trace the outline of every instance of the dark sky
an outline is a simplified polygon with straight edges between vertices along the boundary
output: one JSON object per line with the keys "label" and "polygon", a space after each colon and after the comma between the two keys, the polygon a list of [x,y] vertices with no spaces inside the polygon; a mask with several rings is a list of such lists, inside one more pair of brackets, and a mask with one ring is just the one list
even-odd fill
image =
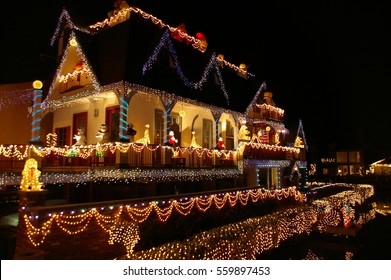
{"label": "dark sky", "polygon": [[[390,38],[391,22],[386,1],[374,1],[365,3],[350,1],[313,1],[305,4],[298,1],[233,1],[212,1],[184,1],[128,0],[129,4],[140,8],[172,26],[186,23],[188,33],[193,35],[197,32],[203,32],[210,47],[223,54],[227,60],[237,65],[243,62],[252,64],[249,69],[261,82],[266,80],[267,88],[273,91],[276,106],[284,109],[287,126],[295,126],[301,118],[310,147],[327,147],[329,143],[337,142],[364,147],[366,161],[370,162],[389,155],[390,124],[389,109],[391,98]],[[1,52],[2,68],[0,78],[0,84],[46,79],[49,69],[53,66],[51,39],[63,6],[78,18],[83,15],[86,26],[104,18],[113,6],[112,0],[77,0],[24,1],[2,3],[1,32],[2,37]]]}

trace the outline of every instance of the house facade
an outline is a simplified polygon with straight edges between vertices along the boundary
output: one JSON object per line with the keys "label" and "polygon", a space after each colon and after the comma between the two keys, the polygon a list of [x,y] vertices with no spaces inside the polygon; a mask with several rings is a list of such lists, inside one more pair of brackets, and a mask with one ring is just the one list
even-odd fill
{"label": "house facade", "polygon": [[[111,12],[109,17],[89,26],[82,27],[74,24],[71,16],[65,8],[60,16],[52,42],[53,47],[57,47],[59,56],[57,67],[42,85],[34,85],[33,102],[31,109],[31,139],[28,154],[38,159],[42,171],[54,172],[66,167],[70,170],[86,168],[161,168],[208,169],[211,173],[215,169],[235,170],[238,177],[244,177],[245,187],[260,186],[269,189],[278,189],[294,185],[305,185],[307,145],[301,121],[293,142],[288,142],[286,135],[295,133],[286,128],[284,122],[284,110],[276,106],[271,91],[242,65],[237,66],[209,49],[205,36],[188,34],[182,27],[172,27],[159,19],[124,2]],[[131,127],[134,132],[129,133]]]}

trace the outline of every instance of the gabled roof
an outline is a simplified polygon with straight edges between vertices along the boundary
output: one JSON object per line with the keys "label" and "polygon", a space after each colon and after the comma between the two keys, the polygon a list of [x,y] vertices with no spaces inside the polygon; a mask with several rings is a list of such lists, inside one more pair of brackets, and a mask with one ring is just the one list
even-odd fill
{"label": "gabled roof", "polygon": [[[218,66],[215,53],[209,47],[204,53],[187,44],[176,40],[169,36],[170,29],[166,27],[160,27],[151,21],[147,20],[137,13],[130,13],[130,19],[109,28],[104,29],[98,32],[86,32],[84,28],[73,28],[67,31],[74,33],[101,86],[123,81],[133,84],[138,84],[148,87],[172,93],[183,97],[197,100],[201,102],[243,113],[252,101],[262,83],[252,75],[242,78],[232,67]],[[68,22],[72,22],[68,17],[67,13],[63,12]]]}
{"label": "gabled roof", "polygon": [[389,157],[387,157],[385,158],[372,163],[371,165],[390,165],[391,167],[391,158]]}

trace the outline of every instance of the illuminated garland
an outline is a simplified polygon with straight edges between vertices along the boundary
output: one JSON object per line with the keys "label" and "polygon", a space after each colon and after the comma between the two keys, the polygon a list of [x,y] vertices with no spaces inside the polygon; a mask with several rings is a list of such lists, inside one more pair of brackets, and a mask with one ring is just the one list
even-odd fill
{"label": "illuminated garland", "polygon": [[81,75],[85,73],[90,73],[90,71],[85,67],[81,68],[83,69],[77,69],[72,72],[65,75],[63,75],[59,76],[59,83],[65,83],[69,81],[67,80],[72,80],[76,78],[79,75]]}
{"label": "illuminated garland", "polygon": [[116,14],[104,20],[93,25],[89,25],[90,29],[94,29],[97,30],[117,24],[120,21],[128,20],[127,16],[130,12],[134,12],[139,14],[145,19],[151,19],[152,23],[162,28],[166,27],[172,32],[177,32],[181,38],[185,38],[194,48],[202,52],[206,51],[200,47],[200,40],[175,27],[172,27],[164,23],[159,19],[145,12],[138,8],[133,7],[129,7],[121,10]]}
{"label": "illuminated garland", "polygon": [[[205,212],[213,206],[219,209],[226,207],[233,207],[239,203],[245,207],[250,201],[255,202],[261,199],[272,198],[279,199],[292,197],[301,202],[305,202],[305,196],[296,191],[294,186],[284,191],[264,191],[257,189],[226,193],[214,194],[208,196],[185,198],[167,201],[153,201],[130,205],[119,205],[88,209],[69,210],[69,214],[62,212],[45,214],[48,218],[47,222],[37,215],[33,216],[26,213],[23,217],[26,225],[27,235],[32,244],[37,247],[43,244],[46,238],[52,231],[53,225],[57,225],[60,229],[69,235],[75,235],[87,230],[91,220],[95,219],[102,230],[109,234],[109,244],[117,243],[125,245],[127,254],[122,258],[129,259],[152,260],[188,260],[192,259],[217,260],[226,260],[241,259],[254,260],[262,253],[273,248],[279,247],[282,242],[296,235],[308,234],[314,229],[313,225],[320,222],[316,206],[302,205],[292,207],[260,217],[250,218],[244,221],[227,225],[197,234],[182,241],[174,241],[143,251],[134,252],[133,248],[139,240],[139,229],[137,225],[143,222],[154,212],[162,223],[167,221],[174,210],[182,215],[188,215],[195,207],[201,212]],[[367,185],[352,186],[356,194],[348,193],[332,196],[328,201],[332,204],[339,205],[340,197],[355,201],[360,197],[359,201],[362,201],[372,193],[374,187]],[[340,220],[339,216],[328,219],[329,224],[338,224]],[[375,216],[373,211],[364,215],[364,219],[368,221]],[[314,255],[307,255],[309,259],[317,259]],[[123,220],[125,213],[131,221]],[[346,258],[351,257],[351,253],[347,252]],[[29,211],[23,207],[22,211]]]}
{"label": "illuminated garland", "polygon": [[246,70],[239,67],[225,60],[222,56],[218,55],[216,58],[217,62],[222,65],[230,67],[232,69],[233,69],[238,72],[244,76],[248,76],[255,77],[255,75],[251,73],[250,73]]}
{"label": "illuminated garland", "polygon": [[[181,38],[186,40],[187,42],[191,43],[192,47],[202,52],[205,52],[205,48],[202,47],[201,40],[198,39],[181,30],[180,28],[170,26],[170,25],[163,23],[163,21],[145,12],[138,8],[134,7],[131,7],[122,9],[112,16],[102,21],[89,26],[90,30],[83,29],[75,25],[72,21],[70,15],[64,8],[61,14],[54,34],[51,40],[51,45],[53,45],[55,41],[58,37],[60,32],[60,27],[63,20],[66,20],[67,24],[65,26],[90,34],[95,34],[100,29],[107,27],[113,26],[119,23],[130,19],[129,15],[132,12],[139,14],[145,19],[149,19],[152,23],[156,25],[160,28],[167,28],[172,33],[177,33]],[[222,64],[231,68],[243,74],[254,76],[254,75],[227,61],[219,57],[218,59]]]}
{"label": "illuminated garland", "polygon": [[[108,142],[110,143],[96,144],[92,144],[84,146],[74,146],[54,147],[56,146],[41,147],[33,145],[14,145],[6,146],[0,145],[0,156],[4,156],[10,158],[16,157],[19,161],[25,159],[29,154],[30,150],[40,157],[46,157],[52,154],[63,156],[76,155],[84,159],[95,156],[97,150],[107,152],[111,152],[113,155],[117,150],[123,153],[127,153],[131,147],[136,152],[140,152],[144,149],[151,151],[155,151],[160,148],[175,151],[180,150],[181,154],[188,154],[190,155],[196,152],[197,156],[201,158],[206,154],[210,159],[216,154],[219,158],[221,154],[233,154],[236,156],[238,151],[230,150],[232,151],[202,148],[184,147],[175,147],[165,146],[160,144],[151,146],[146,144],[136,143]],[[254,149],[263,149],[271,151],[281,151],[295,153],[300,153],[299,149],[291,147],[280,146],[248,142],[240,142],[240,150],[244,150],[244,148],[248,146]]]}
{"label": "illuminated garland", "polygon": [[257,107],[261,109],[265,109],[270,111],[278,113],[281,116],[279,117],[283,117],[284,113],[284,110],[274,106],[266,104],[267,103],[263,103],[261,104],[256,104]]}
{"label": "illuminated garland", "polygon": [[[10,145],[6,147],[1,144],[0,147],[0,157],[1,155],[8,158],[15,158],[19,160],[23,160],[27,158],[29,155],[30,145]],[[24,152],[23,150],[24,148]]]}
{"label": "illuminated garland", "polygon": [[256,104],[258,102],[259,96],[262,92],[264,92],[265,89],[266,91],[266,82],[264,81],[259,88],[254,97],[252,101],[247,108],[245,112],[246,115],[249,115],[252,105],[252,104]]}
{"label": "illuminated garland", "polygon": [[93,34],[90,30],[76,26],[72,21],[70,16],[68,12],[65,8],[63,8],[53,35],[50,42],[51,42],[51,46],[53,46],[61,31],[61,26],[63,22],[64,21],[65,21],[64,26],[70,28],[70,29],[74,29],[88,34]]}
{"label": "illuminated garland", "polygon": [[[63,212],[57,213],[48,213],[49,220],[43,222],[39,215],[32,216],[27,213],[23,215],[28,237],[32,244],[37,247],[44,243],[45,238],[51,233],[51,228],[54,222],[61,229],[69,235],[74,235],[85,231],[93,218],[98,221],[99,226],[106,232],[113,231],[113,226],[117,226],[121,215],[125,209],[127,214],[133,224],[143,223],[154,211],[160,222],[166,222],[170,217],[173,210],[184,216],[188,215],[194,208],[203,213],[207,212],[213,206],[219,209],[227,206],[234,207],[238,204],[245,206],[249,203],[255,203],[261,200],[269,199],[273,198],[279,200],[286,199],[290,197],[294,198],[297,202],[305,202],[306,196],[297,191],[295,187],[291,187],[281,190],[270,190],[254,189],[234,192],[213,194],[208,196],[196,197],[185,197],[178,200],[162,201],[153,201],[132,205],[120,205],[105,207],[99,209],[93,208],[89,210],[85,209],[71,210],[69,215]],[[29,208],[22,208],[23,211],[28,212]],[[35,221],[39,221],[40,225],[34,225]],[[113,214],[106,214],[109,210]],[[99,211],[106,213],[104,216]]]}
{"label": "illuminated garland", "polygon": [[300,137],[300,135],[303,140],[305,149],[308,150],[308,147],[304,131],[302,121],[300,118],[299,123],[299,124],[297,132],[296,137]]}
{"label": "illuminated garland", "polygon": [[179,60],[177,54],[171,41],[168,29],[163,35],[157,46],[150,57],[144,65],[143,68],[143,75],[152,68],[153,64],[157,61],[157,58],[163,48],[164,47],[168,48],[169,53],[175,65],[175,67],[179,76],[185,85],[186,86],[192,89],[197,89],[201,90],[203,85],[207,80],[208,76],[211,75],[211,71],[215,70],[220,85],[228,104],[229,102],[229,98],[224,85],[218,65],[216,62],[216,57],[213,53],[210,60],[205,69],[201,79],[197,82],[192,82],[187,79],[184,74],[179,64]]}

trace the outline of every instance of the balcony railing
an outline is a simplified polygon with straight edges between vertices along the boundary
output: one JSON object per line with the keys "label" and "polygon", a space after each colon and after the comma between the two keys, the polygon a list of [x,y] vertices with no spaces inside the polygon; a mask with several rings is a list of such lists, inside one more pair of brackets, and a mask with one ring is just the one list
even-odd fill
{"label": "balcony railing", "polygon": [[284,160],[305,160],[305,153],[304,149],[265,144],[253,143],[246,143],[237,150],[218,150],[202,148],[178,147],[171,147],[153,144],[149,145],[134,143],[128,143],[124,145],[117,143],[109,143],[105,146],[67,147],[47,147],[40,149],[33,147],[23,153],[24,157],[16,157],[0,155],[0,172],[21,172],[28,154],[33,155],[38,160],[41,170],[49,172],[64,171],[85,171],[92,168],[114,166],[127,167],[131,168],[135,167],[144,168],[201,168],[236,167],[238,159],[261,159]]}

